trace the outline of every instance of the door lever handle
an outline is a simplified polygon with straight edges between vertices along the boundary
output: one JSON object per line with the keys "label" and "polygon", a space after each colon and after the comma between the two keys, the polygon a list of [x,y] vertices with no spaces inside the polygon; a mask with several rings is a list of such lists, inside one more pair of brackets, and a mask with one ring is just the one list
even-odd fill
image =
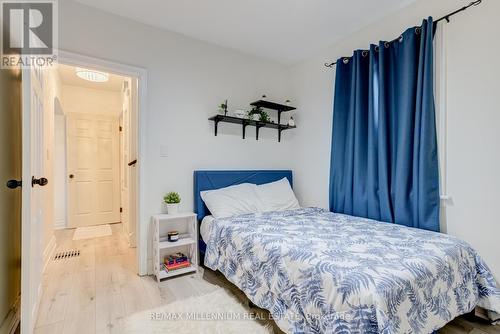
{"label": "door lever handle", "polygon": [[22,186],[22,182],[21,180],[17,180],[11,179],[13,180],[8,180],[6,184],[9,189],[15,189]]}
{"label": "door lever handle", "polygon": [[128,166],[135,166],[137,162],[137,159],[134,160],[128,163]]}
{"label": "door lever handle", "polygon": [[44,186],[48,184],[48,180],[46,178],[42,177],[38,179],[36,179],[33,175],[32,180],[32,187],[36,186],[34,185]]}

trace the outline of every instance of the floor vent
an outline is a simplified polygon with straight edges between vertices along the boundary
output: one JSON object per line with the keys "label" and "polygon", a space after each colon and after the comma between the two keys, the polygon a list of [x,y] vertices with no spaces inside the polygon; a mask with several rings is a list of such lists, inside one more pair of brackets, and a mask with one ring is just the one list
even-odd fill
{"label": "floor vent", "polygon": [[55,260],[60,260],[74,257],[78,257],[80,254],[80,250],[68,250],[60,252],[59,252],[55,254],[54,259]]}

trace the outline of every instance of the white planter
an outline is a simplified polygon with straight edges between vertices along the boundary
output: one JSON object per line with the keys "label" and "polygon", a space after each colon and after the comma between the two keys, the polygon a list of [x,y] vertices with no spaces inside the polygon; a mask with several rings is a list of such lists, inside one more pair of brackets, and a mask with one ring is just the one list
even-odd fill
{"label": "white planter", "polygon": [[179,204],[166,204],[167,208],[167,213],[170,214],[177,214],[178,212],[178,208]]}

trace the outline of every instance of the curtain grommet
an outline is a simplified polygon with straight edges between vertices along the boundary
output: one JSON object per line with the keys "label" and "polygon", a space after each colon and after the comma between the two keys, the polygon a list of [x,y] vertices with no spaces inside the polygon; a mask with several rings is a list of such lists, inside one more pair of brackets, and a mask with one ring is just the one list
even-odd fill
{"label": "curtain grommet", "polygon": [[367,50],[363,50],[362,52],[362,56],[365,57],[367,57],[369,52]]}
{"label": "curtain grommet", "polygon": [[374,48],[376,52],[379,52],[379,46],[377,46],[379,45],[375,46],[375,48]]}
{"label": "curtain grommet", "polygon": [[421,29],[420,27],[416,27],[415,29],[415,33],[418,35],[419,33],[420,35]]}
{"label": "curtain grommet", "polygon": [[385,42],[384,45],[385,48],[389,48],[390,45],[389,42]]}
{"label": "curtain grommet", "polygon": [[403,35],[401,35],[398,40],[400,43],[403,42],[403,38],[404,40]]}
{"label": "curtain grommet", "polygon": [[344,64],[348,64],[349,62],[349,58],[344,58],[343,61]]}

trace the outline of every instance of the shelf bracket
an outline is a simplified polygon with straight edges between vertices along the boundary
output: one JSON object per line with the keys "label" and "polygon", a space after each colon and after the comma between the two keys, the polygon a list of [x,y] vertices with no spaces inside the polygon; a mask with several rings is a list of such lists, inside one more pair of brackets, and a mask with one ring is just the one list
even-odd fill
{"label": "shelf bracket", "polygon": [[282,125],[278,125],[278,142],[281,142],[281,134],[283,130],[281,126]]}
{"label": "shelf bracket", "polygon": [[256,140],[259,140],[259,131],[262,126],[263,128],[263,125],[259,125],[257,122],[256,127]]}
{"label": "shelf bracket", "polygon": [[219,120],[218,118],[214,120],[214,126],[215,136],[217,136],[218,130],[218,126]]}
{"label": "shelf bracket", "polygon": [[246,121],[243,121],[242,124],[242,138],[245,139],[246,133],[246,126],[248,125]]}

